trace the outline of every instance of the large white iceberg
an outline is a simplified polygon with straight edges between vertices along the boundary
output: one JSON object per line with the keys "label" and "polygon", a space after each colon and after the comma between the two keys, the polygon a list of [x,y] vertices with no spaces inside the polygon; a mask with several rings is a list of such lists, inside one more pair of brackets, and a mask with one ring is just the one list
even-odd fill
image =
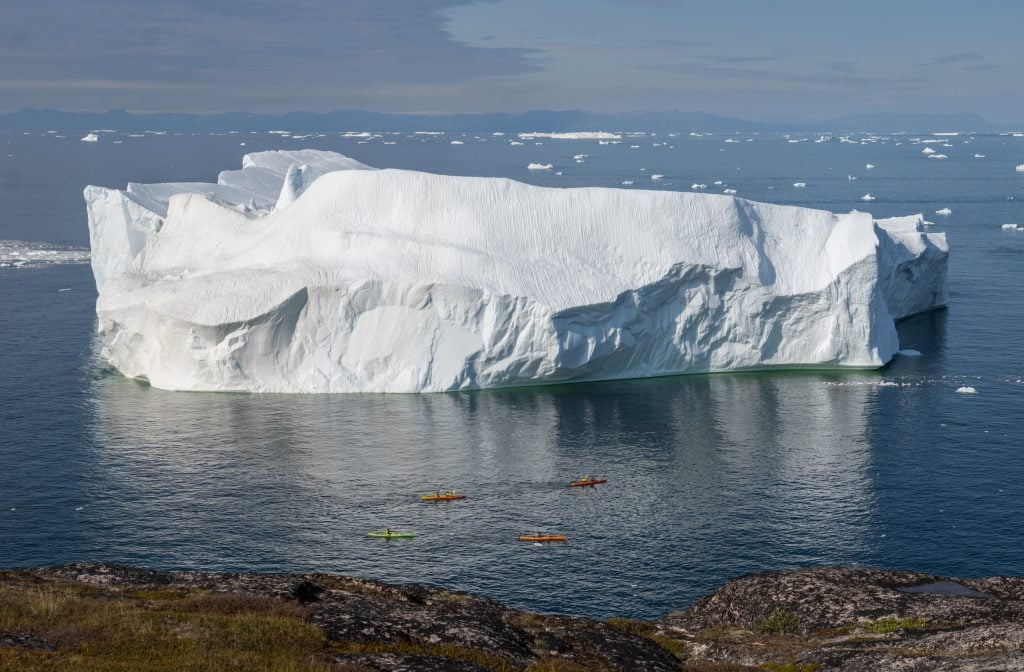
{"label": "large white iceberg", "polygon": [[900,349],[893,320],[945,304],[947,248],[944,234],[924,233],[921,216],[876,221],[867,213],[834,214],[819,210],[759,203],[722,195],[601,188],[542,188],[507,179],[445,176],[404,170],[375,170],[339,154],[307,150],[249,154],[241,171],[222,172],[217,184],[130,185],[126,191],[86,187],[103,356],[122,373],[164,389],[296,392],[420,392],[763,368],[881,367]]}

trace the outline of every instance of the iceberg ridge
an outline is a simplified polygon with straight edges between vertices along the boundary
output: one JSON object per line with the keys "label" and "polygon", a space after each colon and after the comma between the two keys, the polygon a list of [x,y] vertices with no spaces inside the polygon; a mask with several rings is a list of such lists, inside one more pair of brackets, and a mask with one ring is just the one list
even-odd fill
{"label": "iceberg ridge", "polygon": [[507,179],[445,176],[405,170],[376,170],[336,153],[305,150],[247,154],[241,171],[223,171],[216,184],[129,185],[127,191],[90,187],[85,189],[103,356],[121,372],[165,389],[288,392],[423,392],[776,367],[881,367],[900,349],[893,320],[945,304],[947,248],[944,235],[924,232],[922,216],[875,220],[867,212],[845,214],[752,202],[726,195],[629,189],[537,187]]}

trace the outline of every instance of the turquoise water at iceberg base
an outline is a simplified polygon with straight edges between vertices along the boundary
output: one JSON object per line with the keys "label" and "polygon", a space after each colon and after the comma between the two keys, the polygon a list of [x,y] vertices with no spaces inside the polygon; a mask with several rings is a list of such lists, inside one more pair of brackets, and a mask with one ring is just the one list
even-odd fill
{"label": "turquoise water at iceberg base", "polygon": [[[745,572],[821,564],[899,567],[962,577],[1024,572],[1024,234],[1000,230],[1003,223],[1024,223],[1023,138],[995,135],[945,137],[933,145],[950,159],[926,160],[915,135],[852,136],[853,143],[777,136],[636,136],[615,145],[555,140],[512,146],[515,136],[425,136],[402,134],[362,142],[334,134],[297,140],[266,134],[130,136],[108,132],[96,143],[39,135],[0,135],[0,239],[80,246],[88,243],[81,189],[87,182],[120,188],[128,181],[211,180],[251,150],[308,147],[338,150],[372,165],[508,177],[550,186],[619,186],[684,190],[703,182],[711,192],[734,187],[742,197],[845,211],[856,208],[882,216],[922,212],[950,237],[950,307],[901,322],[901,344],[922,352],[874,372],[723,374],[452,394],[327,396],[171,393],[123,378],[99,361],[95,339],[94,290],[88,265],[41,262],[0,268],[0,567],[98,560],[174,569],[341,572],[385,581],[424,582],[477,592],[529,609],[596,616],[661,616]],[[568,544],[541,546],[516,541],[517,534],[539,530],[568,535]],[[418,495],[449,487],[469,495],[462,503],[422,504]],[[417,533],[413,540],[367,540],[366,532],[388,526]],[[597,489],[569,489],[565,483],[582,474],[607,476],[610,483]],[[554,163],[552,172],[527,172],[529,162]]]}

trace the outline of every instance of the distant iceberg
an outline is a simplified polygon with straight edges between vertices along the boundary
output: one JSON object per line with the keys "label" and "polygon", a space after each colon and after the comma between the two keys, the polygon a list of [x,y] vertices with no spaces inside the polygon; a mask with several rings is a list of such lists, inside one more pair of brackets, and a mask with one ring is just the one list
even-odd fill
{"label": "distant iceberg", "polygon": [[572,140],[621,140],[622,136],[618,134],[609,132],[532,132],[528,133],[518,133],[519,139],[540,139],[544,138],[549,139]]}
{"label": "distant iceberg", "polygon": [[375,170],[339,154],[307,150],[248,154],[241,170],[222,172],[217,183],[130,184],[127,190],[86,187],[102,356],[124,374],[164,389],[278,392],[425,392],[764,368],[877,368],[900,350],[893,320],[945,304],[947,249],[944,235],[924,233],[921,216],[876,220],[864,212],[840,214],[703,193],[607,188],[544,188],[507,179],[446,176],[405,170]]}

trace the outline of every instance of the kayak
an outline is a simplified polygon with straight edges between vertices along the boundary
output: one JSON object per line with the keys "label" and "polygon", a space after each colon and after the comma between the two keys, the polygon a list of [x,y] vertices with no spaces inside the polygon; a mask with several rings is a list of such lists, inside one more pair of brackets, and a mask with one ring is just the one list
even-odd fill
{"label": "kayak", "polygon": [[421,496],[421,500],[426,501],[450,501],[466,499],[466,495],[456,494],[444,494],[440,495],[434,494],[436,495],[427,495]]}
{"label": "kayak", "polygon": [[580,487],[595,486],[599,484],[607,483],[607,479],[581,479],[569,483],[569,487]]}
{"label": "kayak", "polygon": [[410,538],[414,537],[414,534],[410,532],[385,532],[371,532],[366,536],[373,538],[383,538],[387,539],[396,538]]}
{"label": "kayak", "polygon": [[567,537],[563,535],[521,535],[517,538],[521,541],[544,542],[556,542],[567,541]]}

